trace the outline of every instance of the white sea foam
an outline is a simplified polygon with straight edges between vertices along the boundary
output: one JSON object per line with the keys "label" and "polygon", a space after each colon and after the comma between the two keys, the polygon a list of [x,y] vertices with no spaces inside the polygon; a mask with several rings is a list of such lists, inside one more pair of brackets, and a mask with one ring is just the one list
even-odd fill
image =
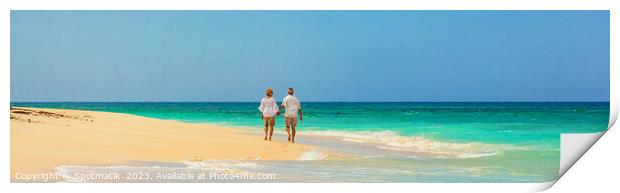
{"label": "white sea foam", "polygon": [[218,170],[250,170],[261,169],[262,166],[259,165],[255,163],[238,161],[226,160],[207,160],[198,162],[186,161],[182,161],[180,162],[184,164],[189,168],[195,169]]}
{"label": "white sea foam", "polygon": [[366,131],[355,132],[339,131],[307,131],[305,134],[329,137],[334,137],[344,141],[355,142],[360,143],[375,144],[378,148],[391,150],[413,152],[422,153],[434,158],[473,158],[497,155],[508,150],[517,150],[523,148],[505,144],[491,144],[475,142],[460,143],[446,142],[428,139],[421,136],[402,136],[395,132],[391,131],[374,132]]}
{"label": "white sea foam", "polygon": [[304,161],[322,160],[326,158],[327,156],[326,154],[317,150],[313,149],[313,150],[308,151],[304,153],[300,156],[299,160]]}
{"label": "white sea foam", "polygon": [[[55,167],[56,172],[61,175],[65,182],[244,182],[257,181],[253,179],[217,179],[183,178],[184,174],[202,175],[206,173],[209,174],[222,174],[231,175],[238,174],[242,175],[247,174],[252,174],[257,175],[268,174],[263,172],[264,167],[256,163],[231,160],[207,160],[199,162],[181,161],[178,163],[154,163],[159,165],[152,165],[146,166],[142,165],[122,166],[78,166],[66,165]],[[98,178],[101,176],[105,177],[105,174],[117,174],[121,177],[117,179]],[[142,179],[134,179],[128,174],[135,174]],[[148,177],[142,178],[144,174],[148,174]]]}

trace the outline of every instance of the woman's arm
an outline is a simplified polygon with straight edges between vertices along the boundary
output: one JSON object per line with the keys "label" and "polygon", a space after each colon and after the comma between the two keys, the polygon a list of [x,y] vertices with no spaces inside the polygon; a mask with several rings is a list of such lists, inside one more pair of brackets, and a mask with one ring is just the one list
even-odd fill
{"label": "woman's arm", "polygon": [[265,105],[264,104],[264,100],[261,100],[260,104],[258,108],[260,112],[261,116],[261,119],[263,119],[263,113]]}
{"label": "woman's arm", "polygon": [[273,103],[274,106],[273,107],[276,111],[276,116],[279,116],[280,114],[280,110],[278,106],[276,101],[275,100],[274,98],[274,105]]}

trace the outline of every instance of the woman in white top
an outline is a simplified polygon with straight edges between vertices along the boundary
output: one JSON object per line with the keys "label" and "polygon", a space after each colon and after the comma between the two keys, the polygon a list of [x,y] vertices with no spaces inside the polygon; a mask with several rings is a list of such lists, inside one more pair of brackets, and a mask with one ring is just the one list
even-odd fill
{"label": "woman in white top", "polygon": [[266,95],[261,101],[260,105],[258,109],[260,110],[261,114],[261,118],[264,122],[264,127],[265,135],[264,140],[268,140],[271,141],[275,123],[275,117],[280,114],[279,113],[279,109],[277,105],[276,101],[273,97],[273,91],[270,87],[266,91]]}

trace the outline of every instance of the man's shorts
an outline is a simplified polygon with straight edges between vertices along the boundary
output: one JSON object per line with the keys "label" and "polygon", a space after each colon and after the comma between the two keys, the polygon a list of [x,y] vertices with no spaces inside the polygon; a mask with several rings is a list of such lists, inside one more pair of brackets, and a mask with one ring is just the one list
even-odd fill
{"label": "man's shorts", "polygon": [[275,116],[271,116],[273,117],[263,117],[264,122],[265,126],[274,125],[275,125]]}
{"label": "man's shorts", "polygon": [[288,127],[291,126],[296,126],[297,124],[297,117],[285,117],[286,126]]}

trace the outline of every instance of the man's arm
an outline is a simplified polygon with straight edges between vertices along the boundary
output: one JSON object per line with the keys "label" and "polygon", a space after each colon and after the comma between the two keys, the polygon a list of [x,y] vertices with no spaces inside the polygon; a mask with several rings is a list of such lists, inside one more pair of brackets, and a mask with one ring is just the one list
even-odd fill
{"label": "man's arm", "polygon": [[300,121],[303,121],[303,118],[302,111],[303,110],[299,109],[299,113]]}
{"label": "man's arm", "polygon": [[282,102],[280,106],[279,105],[279,110],[283,110],[281,109],[285,108],[285,103],[287,102],[287,98],[285,97]]}

